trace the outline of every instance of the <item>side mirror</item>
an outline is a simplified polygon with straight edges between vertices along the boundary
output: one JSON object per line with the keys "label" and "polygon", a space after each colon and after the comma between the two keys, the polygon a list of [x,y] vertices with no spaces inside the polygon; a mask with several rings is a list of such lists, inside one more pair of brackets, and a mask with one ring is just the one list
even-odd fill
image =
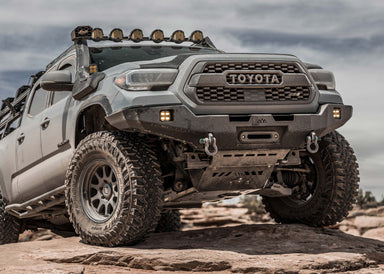
{"label": "side mirror", "polygon": [[61,71],[55,71],[49,72],[43,75],[40,85],[43,89],[50,91],[72,91],[73,87],[71,72],[67,70],[63,70]]}

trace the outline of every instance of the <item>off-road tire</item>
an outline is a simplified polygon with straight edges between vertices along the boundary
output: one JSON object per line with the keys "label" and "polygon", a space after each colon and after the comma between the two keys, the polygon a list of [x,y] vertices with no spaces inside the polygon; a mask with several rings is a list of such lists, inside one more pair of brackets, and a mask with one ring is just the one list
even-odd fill
{"label": "off-road tire", "polygon": [[316,186],[313,195],[307,202],[300,204],[296,203],[291,197],[283,197],[277,198],[263,197],[263,202],[266,209],[274,220],[280,223],[303,223],[312,226],[319,227],[333,225],[340,221],[347,216],[352,207],[355,202],[358,190],[359,177],[358,166],[353,150],[343,136],[337,132],[333,131],[322,138],[318,152],[310,156],[314,162],[316,170]]}
{"label": "off-road tire", "polygon": [[5,208],[6,205],[0,193],[0,245],[5,244],[18,242],[19,235],[21,227],[21,223],[20,220],[13,216],[6,213]]}
{"label": "off-road tire", "polygon": [[[155,154],[146,142],[145,136],[120,132],[110,132],[104,131],[91,134],[81,141],[76,150],[68,168],[66,176],[66,203],[70,219],[76,231],[80,236],[83,242],[96,245],[109,246],[129,245],[134,244],[143,239],[149,232],[154,230],[160,217],[163,201],[163,190],[160,166]],[[96,221],[88,214],[89,210],[83,204],[87,202],[80,190],[82,174],[88,165],[92,165],[92,161],[104,161],[114,170],[118,186],[118,190],[116,206],[109,219],[102,221]]]}
{"label": "off-road tire", "polygon": [[181,221],[180,214],[179,210],[170,210],[161,213],[161,217],[157,225],[155,233],[156,232],[171,232],[180,231],[181,229]]}

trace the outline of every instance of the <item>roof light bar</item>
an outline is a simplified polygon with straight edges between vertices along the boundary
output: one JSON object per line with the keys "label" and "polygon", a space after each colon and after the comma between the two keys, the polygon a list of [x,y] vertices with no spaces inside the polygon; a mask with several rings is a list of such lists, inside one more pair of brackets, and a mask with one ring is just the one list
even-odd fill
{"label": "roof light bar", "polygon": [[131,33],[129,37],[129,41],[130,40],[137,43],[138,42],[144,41],[143,40],[143,33],[141,29],[134,29]]}
{"label": "roof light bar", "polygon": [[93,30],[92,27],[88,26],[77,26],[71,33],[71,39],[74,41],[82,39],[91,39],[92,31]]}
{"label": "roof light bar", "polygon": [[185,41],[185,37],[184,32],[180,30],[176,30],[175,33],[174,31],[171,37],[171,41],[177,43],[181,43]]}
{"label": "roof light bar", "polygon": [[160,42],[164,41],[164,34],[162,30],[158,29],[157,29],[153,31],[150,36],[150,40],[151,40],[156,43],[160,43]]}
{"label": "roof light bar", "polygon": [[92,40],[97,42],[103,40],[104,37],[103,30],[99,28],[94,28],[96,29],[93,29],[91,36]]}
{"label": "roof light bar", "polygon": [[115,42],[120,42],[122,41],[124,37],[123,35],[123,31],[121,29],[117,28],[116,28],[111,31],[109,36],[109,40],[111,40]]}
{"label": "roof light bar", "polygon": [[204,40],[203,33],[199,30],[195,30],[195,32],[194,30],[189,38],[189,41],[191,41],[195,43],[200,43]]}
{"label": "roof light bar", "polygon": [[135,42],[135,43],[143,41],[152,41],[156,43],[160,43],[164,41],[177,43],[177,44],[188,41],[197,44],[204,44],[208,38],[204,38],[203,33],[199,30],[193,31],[189,38],[186,38],[184,32],[181,30],[177,30],[172,33],[171,37],[165,37],[163,31],[159,29],[154,30],[149,37],[144,37],[142,29],[136,29],[132,30],[129,36],[124,36],[123,32],[120,28],[116,28],[112,30],[108,36],[104,36],[104,31],[100,28],[93,28],[89,26],[77,26],[71,33],[71,37],[72,41],[87,40],[92,40],[96,42],[108,40],[116,42],[120,42],[124,40],[129,40]]}

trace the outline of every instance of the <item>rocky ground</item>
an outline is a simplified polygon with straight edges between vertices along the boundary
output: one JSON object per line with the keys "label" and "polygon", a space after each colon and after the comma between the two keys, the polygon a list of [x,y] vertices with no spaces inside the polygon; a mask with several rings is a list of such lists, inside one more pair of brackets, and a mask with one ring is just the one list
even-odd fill
{"label": "rocky ground", "polygon": [[21,243],[0,246],[0,273],[101,273],[105,272],[110,273],[148,273],[156,271],[162,273],[183,272],[247,273],[384,273],[384,207],[366,210],[354,210],[346,220],[336,226],[328,228],[313,228],[302,225],[281,225],[273,223],[266,214],[249,215],[246,208],[231,206],[206,206],[201,209],[189,209],[182,212],[184,229],[180,232],[151,234],[144,242],[132,247],[106,248],[86,245],[81,243],[78,237],[63,237],[41,229],[37,233],[25,232],[20,238]]}

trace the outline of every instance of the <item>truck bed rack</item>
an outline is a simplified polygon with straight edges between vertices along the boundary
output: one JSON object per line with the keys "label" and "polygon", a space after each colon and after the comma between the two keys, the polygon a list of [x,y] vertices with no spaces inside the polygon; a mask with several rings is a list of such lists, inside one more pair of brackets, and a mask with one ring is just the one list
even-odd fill
{"label": "truck bed rack", "polygon": [[[20,121],[18,121],[21,117],[23,113],[25,106],[26,101],[31,90],[31,89],[38,79],[43,75],[44,71],[40,71],[34,75],[32,75],[30,79],[32,80],[30,85],[24,85],[19,88],[16,93],[15,97],[10,97],[2,100],[2,104],[0,110],[0,140],[4,138],[16,128],[19,126]],[[16,121],[19,124],[15,124]]]}

